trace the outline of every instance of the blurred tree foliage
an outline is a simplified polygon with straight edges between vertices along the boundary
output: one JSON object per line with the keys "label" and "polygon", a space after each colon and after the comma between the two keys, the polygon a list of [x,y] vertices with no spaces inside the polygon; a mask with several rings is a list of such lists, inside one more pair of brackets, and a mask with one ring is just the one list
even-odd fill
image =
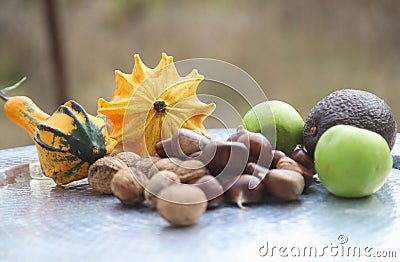
{"label": "blurred tree foliage", "polygon": [[[400,63],[400,1],[392,0],[300,0],[296,1],[284,0],[233,0],[211,1],[155,0],[151,1],[129,0],[106,1],[54,0],[59,2],[62,36],[70,98],[77,101],[95,115],[98,97],[111,98],[114,88],[114,70],[118,69],[124,72],[131,72],[133,65],[132,54],[139,53],[146,64],[152,67],[156,65],[163,51],[174,56],[175,61],[197,57],[215,58],[229,62],[247,71],[263,88],[268,98],[287,101],[299,110],[304,119],[312,106],[323,97],[336,89],[355,88],[370,91],[385,99],[400,122],[400,103],[398,103],[400,76],[398,70]],[[47,112],[53,112],[57,107],[49,47],[46,36],[45,20],[40,0],[1,0],[0,5],[0,86],[8,86],[25,75],[29,78],[26,83],[11,94],[28,95]],[[31,144],[27,136],[0,114],[1,138],[0,148]],[[223,89],[213,88],[216,93]],[[244,112],[247,108],[243,107],[239,111]]]}

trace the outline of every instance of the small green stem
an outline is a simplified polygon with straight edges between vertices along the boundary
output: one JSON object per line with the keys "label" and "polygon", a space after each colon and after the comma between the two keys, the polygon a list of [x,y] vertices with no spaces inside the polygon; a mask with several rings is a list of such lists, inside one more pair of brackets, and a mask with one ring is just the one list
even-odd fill
{"label": "small green stem", "polygon": [[9,97],[5,95],[1,90],[0,93],[0,98],[4,100],[2,101],[8,101],[9,99]]}
{"label": "small green stem", "polygon": [[6,93],[14,89],[15,89],[21,85],[27,78],[24,76],[22,79],[13,85],[2,89],[0,91],[0,98],[4,100],[4,101],[8,101],[9,100],[9,96],[6,95]]}

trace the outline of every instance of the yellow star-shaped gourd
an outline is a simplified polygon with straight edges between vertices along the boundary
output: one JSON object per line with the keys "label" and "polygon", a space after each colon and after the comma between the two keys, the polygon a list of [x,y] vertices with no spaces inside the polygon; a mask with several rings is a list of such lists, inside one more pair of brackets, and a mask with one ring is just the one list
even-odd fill
{"label": "yellow star-shaped gourd", "polygon": [[207,104],[200,101],[196,94],[198,84],[205,78],[195,70],[184,77],[180,77],[173,62],[173,57],[163,53],[159,64],[153,69],[148,68],[141,60],[138,54],[134,55],[135,64],[131,74],[126,74],[116,70],[116,89],[113,96],[109,102],[101,98],[98,102],[98,114],[106,115],[111,137],[118,141],[125,151],[132,151],[142,156],[155,154],[155,144],[159,141],[172,137],[176,130],[181,127],[194,130],[199,129],[207,136],[207,132],[203,124],[204,119],[215,109],[215,103]]}

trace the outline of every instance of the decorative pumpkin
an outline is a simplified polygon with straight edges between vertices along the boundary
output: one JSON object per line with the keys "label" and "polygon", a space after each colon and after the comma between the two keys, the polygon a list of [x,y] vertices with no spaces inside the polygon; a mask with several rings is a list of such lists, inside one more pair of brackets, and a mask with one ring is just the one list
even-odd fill
{"label": "decorative pumpkin", "polygon": [[186,76],[180,77],[173,62],[173,57],[163,53],[160,63],[153,69],[148,68],[141,60],[138,54],[134,55],[135,64],[131,74],[126,74],[116,70],[116,89],[113,96],[109,102],[99,98],[98,105],[98,114],[106,115],[111,137],[117,140],[120,146],[123,146],[125,151],[132,151],[142,156],[155,154],[155,144],[159,141],[171,137],[178,128],[197,129],[207,136],[207,132],[203,125],[203,121],[215,108],[215,104],[206,104],[200,101],[196,95],[198,85],[204,77],[198,74],[197,70],[194,70]]}
{"label": "decorative pumpkin", "polygon": [[90,115],[77,103],[72,100],[60,106],[56,112],[45,121],[37,126],[34,137],[42,169],[46,176],[51,177],[58,184],[64,184],[85,178],[87,175],[89,166],[98,159],[112,152],[112,151],[117,142],[108,136],[108,132],[105,121],[102,117],[95,117]]}
{"label": "decorative pumpkin", "polygon": [[6,96],[3,88],[0,95],[6,102],[4,106],[4,110],[8,118],[27,131],[30,136],[34,139],[42,169],[45,175],[53,179],[58,184],[66,184],[87,177],[89,165],[107,154],[111,153],[117,142],[109,136],[108,130],[105,121],[101,116],[97,117],[87,114],[83,107],[76,102],[71,100],[60,106],[55,113],[50,116],[39,109],[29,98],[21,96],[15,97],[10,97]]}

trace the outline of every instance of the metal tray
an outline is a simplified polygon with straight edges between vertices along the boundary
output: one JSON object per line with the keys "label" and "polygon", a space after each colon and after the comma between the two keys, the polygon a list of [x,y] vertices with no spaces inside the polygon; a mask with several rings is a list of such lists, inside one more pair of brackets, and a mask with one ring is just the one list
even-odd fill
{"label": "metal tray", "polygon": [[[175,228],[170,226],[155,212],[147,208],[128,208],[121,205],[118,199],[112,196],[99,195],[90,188],[85,179],[66,188],[56,187],[49,179],[28,179],[24,177],[16,178],[16,183],[0,186],[0,261],[189,261],[271,261],[331,261],[356,260],[363,261],[385,256],[385,261],[396,261],[400,255],[397,243],[400,236],[400,170],[393,169],[385,185],[375,194],[369,197],[358,199],[344,199],[335,197],[327,192],[322,185],[314,183],[296,202],[284,203],[269,198],[264,205],[253,206],[247,211],[228,205],[207,211],[194,226],[185,228]],[[37,156],[33,145],[14,149],[0,150],[0,169],[35,160]],[[210,130],[211,135],[218,139],[227,137],[227,130]],[[399,137],[392,153],[396,160],[400,156]]]}

